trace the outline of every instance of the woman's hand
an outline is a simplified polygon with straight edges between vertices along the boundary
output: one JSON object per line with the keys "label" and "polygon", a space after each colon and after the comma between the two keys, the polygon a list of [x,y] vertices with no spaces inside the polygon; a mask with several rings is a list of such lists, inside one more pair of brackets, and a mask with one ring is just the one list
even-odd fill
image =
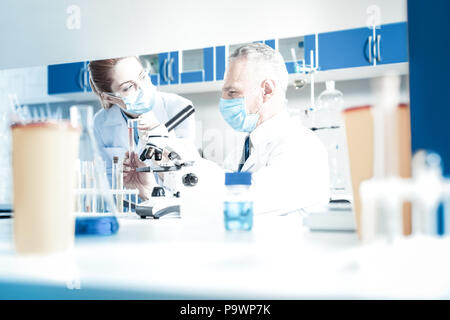
{"label": "woman's hand", "polygon": [[151,196],[152,191],[153,187],[157,185],[154,175],[150,172],[136,172],[136,168],[146,167],[147,165],[143,162],[138,159],[138,155],[132,151],[130,158],[129,152],[126,152],[124,161],[123,162],[123,178],[124,186],[128,189],[137,189],[139,192],[139,197],[144,200],[148,200]]}
{"label": "woman's hand", "polygon": [[[159,146],[163,148],[163,155],[162,160],[158,161],[152,158],[153,165],[160,165],[169,161],[168,156],[168,151],[164,149],[167,137],[172,137],[173,132],[169,133],[166,127],[162,124],[155,122],[150,121],[146,122],[140,120],[138,124],[139,133],[140,139],[145,139],[146,142],[154,143]],[[163,136],[165,138],[159,138]],[[161,141],[163,143],[160,145]]]}
{"label": "woman's hand", "polygon": [[175,136],[173,132],[168,132],[166,127],[162,124],[158,122],[153,112],[149,112],[139,116],[138,126],[139,134],[140,138],[143,137],[147,140],[149,135],[170,136]]}

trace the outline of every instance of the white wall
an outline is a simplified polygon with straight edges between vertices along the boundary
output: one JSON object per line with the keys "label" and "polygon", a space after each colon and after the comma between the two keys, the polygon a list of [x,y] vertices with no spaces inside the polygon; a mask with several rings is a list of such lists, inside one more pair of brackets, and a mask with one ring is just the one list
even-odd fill
{"label": "white wall", "polygon": [[[232,0],[151,0],[94,0],[1,0],[0,5],[0,42],[2,46],[0,53],[0,69],[43,65],[160,52],[171,50],[199,48],[230,43],[241,43],[255,40],[297,36],[306,34],[366,26],[374,16],[379,24],[406,21],[406,0]],[[76,5],[77,10],[67,12],[71,5]]]}
{"label": "white wall", "polygon": [[14,69],[0,70],[0,88],[9,94],[15,94],[20,99],[20,103],[26,103],[29,101],[46,100],[47,94],[47,66],[36,66],[38,67],[18,68]]}

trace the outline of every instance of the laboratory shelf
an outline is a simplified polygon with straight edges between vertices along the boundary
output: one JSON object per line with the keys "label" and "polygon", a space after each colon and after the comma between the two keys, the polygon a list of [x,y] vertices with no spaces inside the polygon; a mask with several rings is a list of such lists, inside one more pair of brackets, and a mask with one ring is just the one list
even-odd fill
{"label": "laboratory shelf", "polygon": [[[373,66],[368,66],[353,68],[347,68],[331,70],[321,71],[316,72],[314,76],[314,82],[324,82],[328,80],[341,81],[349,80],[368,79],[390,74],[405,75],[409,73],[408,61],[407,62],[399,63],[388,64]],[[311,75],[299,74],[290,74],[289,77],[289,84],[292,84],[294,80],[299,79],[304,79],[309,80]]]}
{"label": "laboratory shelf", "polygon": [[[314,76],[314,80],[317,84],[329,80],[340,81],[364,79],[368,79],[377,77],[392,73],[400,75],[404,75],[408,74],[408,62],[403,63],[397,63],[374,66],[370,66],[355,68],[350,68],[334,70],[320,71],[316,72]],[[217,92],[222,90],[223,81],[216,81],[214,82],[208,82],[183,84],[161,87],[160,91],[182,94],[209,92]],[[292,86],[295,80],[300,79],[310,80],[310,75],[300,74],[289,74],[289,85]]]}
{"label": "laboratory shelf", "polygon": [[[409,70],[408,63],[396,63],[373,66],[367,66],[363,67],[321,71],[316,72],[313,80],[317,83],[321,83],[328,80],[341,81],[364,79],[368,79],[381,76],[390,73],[401,75],[407,75]],[[199,82],[159,86],[158,89],[162,92],[167,92],[181,94],[187,94],[209,92],[220,92],[223,85],[223,80],[215,80],[217,81]],[[47,95],[35,98],[23,100],[23,104],[51,103],[54,102],[77,101],[90,101],[97,100],[97,96],[92,92],[77,92],[75,93],[70,93]],[[310,75],[300,74],[289,74],[289,85],[292,86],[295,80],[304,79],[309,83],[310,79]]]}

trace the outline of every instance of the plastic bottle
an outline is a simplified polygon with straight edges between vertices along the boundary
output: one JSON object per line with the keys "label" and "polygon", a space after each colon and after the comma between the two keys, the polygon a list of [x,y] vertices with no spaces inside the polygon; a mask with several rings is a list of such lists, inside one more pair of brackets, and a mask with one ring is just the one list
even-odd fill
{"label": "plastic bottle", "polygon": [[253,201],[251,193],[251,173],[247,172],[235,172],[233,173],[226,173],[225,178],[226,194],[224,204],[224,221],[226,230],[244,230],[248,231],[252,229],[253,223]]}

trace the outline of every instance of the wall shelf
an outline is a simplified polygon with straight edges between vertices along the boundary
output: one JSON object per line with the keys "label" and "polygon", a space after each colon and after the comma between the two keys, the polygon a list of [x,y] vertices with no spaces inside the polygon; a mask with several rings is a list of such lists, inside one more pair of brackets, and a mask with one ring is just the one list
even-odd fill
{"label": "wall shelf", "polygon": [[[372,66],[354,68],[319,71],[315,74],[315,82],[320,83],[328,80],[341,81],[375,78],[389,73],[393,73],[401,75],[407,75],[409,71],[409,65],[406,61],[405,63],[400,63]],[[223,84],[223,80],[218,81],[202,82],[192,83],[160,86],[159,89],[162,92],[176,93],[181,95],[186,94],[190,94],[210,92],[220,92]],[[49,103],[71,101],[80,101],[78,102],[97,100],[97,96],[92,92],[79,92],[77,93],[69,93],[52,95],[48,95],[31,99],[26,99],[21,103],[26,104]],[[306,79],[309,84],[309,75],[301,74],[289,74],[289,86],[293,86],[294,81],[298,79]]]}

